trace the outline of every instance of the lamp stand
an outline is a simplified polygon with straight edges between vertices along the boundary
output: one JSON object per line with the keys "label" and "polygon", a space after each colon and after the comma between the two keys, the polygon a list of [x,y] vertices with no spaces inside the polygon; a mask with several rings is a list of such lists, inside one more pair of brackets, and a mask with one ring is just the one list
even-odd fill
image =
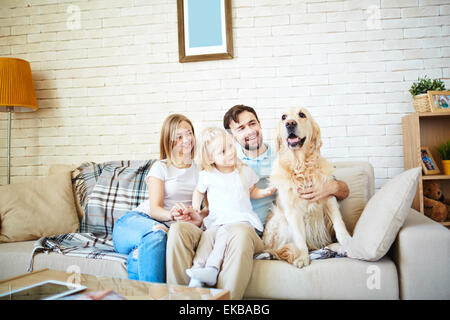
{"label": "lamp stand", "polygon": [[11,141],[11,116],[13,107],[7,107],[8,113],[8,118],[7,143],[7,184],[10,184],[10,161]]}

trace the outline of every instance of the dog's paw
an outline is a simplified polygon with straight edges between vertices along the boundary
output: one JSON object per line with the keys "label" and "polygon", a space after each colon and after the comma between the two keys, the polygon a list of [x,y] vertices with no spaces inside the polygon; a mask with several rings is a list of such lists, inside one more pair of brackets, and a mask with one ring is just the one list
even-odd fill
{"label": "dog's paw", "polygon": [[308,253],[301,253],[299,257],[294,260],[292,264],[296,267],[298,268],[302,268],[308,266],[310,263],[310,258]]}
{"label": "dog's paw", "polygon": [[325,247],[332,251],[337,253],[341,255],[346,255],[347,253],[345,247],[339,243],[333,243]]}
{"label": "dog's paw", "polygon": [[338,243],[339,244],[344,247],[348,247],[352,239],[348,234],[341,234],[343,235],[338,235],[336,236]]}

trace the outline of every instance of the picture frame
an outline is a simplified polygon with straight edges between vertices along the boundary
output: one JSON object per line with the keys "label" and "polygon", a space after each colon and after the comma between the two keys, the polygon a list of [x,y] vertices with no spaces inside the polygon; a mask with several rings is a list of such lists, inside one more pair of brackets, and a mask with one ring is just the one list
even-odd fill
{"label": "picture frame", "polygon": [[425,175],[435,174],[439,174],[440,170],[431,154],[430,149],[427,147],[421,147],[420,150],[420,158],[422,166],[423,171]]}
{"label": "picture frame", "polygon": [[210,0],[206,1],[198,0],[177,0],[178,32],[179,63],[229,59],[233,59],[232,17],[231,14],[231,0]]}
{"label": "picture frame", "polygon": [[450,112],[450,91],[428,91],[427,93],[432,112]]}

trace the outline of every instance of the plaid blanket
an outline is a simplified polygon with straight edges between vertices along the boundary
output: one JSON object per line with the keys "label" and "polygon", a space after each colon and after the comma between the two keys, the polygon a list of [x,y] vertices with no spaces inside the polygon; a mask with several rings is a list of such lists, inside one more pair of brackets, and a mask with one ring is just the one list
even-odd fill
{"label": "plaid blanket", "polygon": [[87,258],[126,261],[126,256],[116,253],[112,241],[112,231],[116,220],[148,198],[147,185],[145,181],[147,174],[155,160],[134,160],[132,161],[113,161],[99,164],[91,162],[84,163],[75,170],[75,175],[72,181],[75,188],[76,195],[83,211],[83,216],[78,233],[73,233],[41,238],[35,242],[30,261],[29,271],[32,271],[34,255],[39,252],[48,252],[52,251],[67,255],[83,257]]}
{"label": "plaid blanket", "polygon": [[41,238],[34,243],[34,247],[31,256],[29,266],[27,271],[29,272],[33,271],[34,254],[41,252],[57,252],[61,254],[94,259],[104,259],[125,262],[127,261],[127,255],[120,254],[115,251],[113,243],[111,239],[100,238],[91,233],[70,233],[57,236]]}
{"label": "plaid blanket", "polygon": [[[321,249],[313,250],[309,251],[309,254],[310,260],[319,260],[324,259],[335,258],[346,257],[346,254],[340,254],[331,250],[327,247],[325,247]],[[261,252],[263,253],[258,253],[254,255],[254,259],[259,260],[276,260],[276,259],[271,253],[267,252]]]}

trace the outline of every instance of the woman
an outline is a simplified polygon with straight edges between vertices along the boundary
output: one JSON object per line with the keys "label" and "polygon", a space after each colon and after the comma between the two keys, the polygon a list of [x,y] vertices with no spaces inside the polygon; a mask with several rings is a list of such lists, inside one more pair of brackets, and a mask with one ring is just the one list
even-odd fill
{"label": "woman", "polygon": [[[160,160],[153,164],[147,176],[146,181],[148,185],[149,199],[143,202],[136,208],[118,219],[114,227],[113,234],[114,247],[117,252],[128,255],[127,264],[127,271],[130,279],[154,282],[165,282],[165,258],[167,237],[166,232],[171,223],[175,221],[183,221],[192,223],[197,226],[201,225],[202,218],[191,209],[192,195],[198,180],[198,167],[193,161],[195,149],[195,142],[194,129],[190,120],[183,115],[173,114],[166,118],[162,127],[160,139]],[[203,214],[208,209],[204,209]]]}

